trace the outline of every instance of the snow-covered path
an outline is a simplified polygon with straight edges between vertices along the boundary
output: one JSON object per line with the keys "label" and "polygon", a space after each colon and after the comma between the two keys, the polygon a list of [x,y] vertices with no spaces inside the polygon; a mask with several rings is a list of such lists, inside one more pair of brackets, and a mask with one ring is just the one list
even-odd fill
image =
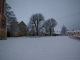
{"label": "snow-covered path", "polygon": [[0,40],[0,60],[80,60],[80,41],[73,39],[68,38],[70,37],[64,36],[66,37],[59,36],[57,37],[48,37],[34,38],[24,37],[20,37],[12,38],[14,37],[9,38],[6,40]]}

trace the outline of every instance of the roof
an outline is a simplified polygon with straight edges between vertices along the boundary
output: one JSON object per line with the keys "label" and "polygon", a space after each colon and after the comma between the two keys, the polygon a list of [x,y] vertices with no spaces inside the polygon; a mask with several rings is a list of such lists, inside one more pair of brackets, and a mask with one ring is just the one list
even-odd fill
{"label": "roof", "polygon": [[73,31],[66,31],[69,32],[80,32],[80,30],[75,30]]}
{"label": "roof", "polygon": [[20,25],[22,25],[27,26],[22,20],[19,24]]}

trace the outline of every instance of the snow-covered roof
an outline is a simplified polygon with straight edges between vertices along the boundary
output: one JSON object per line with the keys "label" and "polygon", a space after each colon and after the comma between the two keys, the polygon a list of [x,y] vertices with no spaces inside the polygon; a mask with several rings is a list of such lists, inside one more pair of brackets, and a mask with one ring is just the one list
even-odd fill
{"label": "snow-covered roof", "polygon": [[80,32],[80,30],[75,30],[73,31],[66,31],[69,32]]}

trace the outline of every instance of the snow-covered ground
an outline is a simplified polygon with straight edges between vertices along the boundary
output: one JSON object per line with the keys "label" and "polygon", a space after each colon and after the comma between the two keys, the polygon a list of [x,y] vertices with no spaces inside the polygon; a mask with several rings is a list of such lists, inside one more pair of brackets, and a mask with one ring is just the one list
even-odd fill
{"label": "snow-covered ground", "polygon": [[25,37],[15,37],[15,38],[13,37],[9,38],[6,40],[0,40],[0,60],[80,60],[80,41],[75,39],[70,39],[69,37],[65,36],[64,37],[60,36],[55,36],[57,37],[43,37],[35,38],[31,37],[33,38]]}

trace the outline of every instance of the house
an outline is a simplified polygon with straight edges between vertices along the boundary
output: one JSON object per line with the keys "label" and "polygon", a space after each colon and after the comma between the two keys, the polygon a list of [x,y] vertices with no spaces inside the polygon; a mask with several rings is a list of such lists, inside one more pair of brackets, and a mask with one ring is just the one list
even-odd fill
{"label": "house", "polygon": [[27,36],[27,32],[28,34],[27,30],[28,31],[27,29],[27,25],[22,21],[18,24],[20,31],[19,36]]}
{"label": "house", "polygon": [[5,10],[5,4],[6,0],[0,0],[0,39],[7,39],[7,34],[6,23]]}
{"label": "house", "polygon": [[27,34],[26,24],[22,21],[19,23],[15,21],[14,21],[12,22],[11,23],[10,28],[7,28],[7,37],[17,37],[22,36],[26,36]]}
{"label": "house", "polygon": [[10,32],[10,36],[14,37],[18,37],[20,32],[19,25],[18,27],[18,22],[11,22],[11,24],[10,29],[11,27]]}
{"label": "house", "polygon": [[66,35],[67,33],[67,35],[80,40],[80,30],[75,30],[73,31],[67,31]]}
{"label": "house", "polygon": [[68,36],[72,35],[70,36],[75,35],[80,35],[80,30],[76,30],[72,31],[67,31],[66,35],[67,34]]}

